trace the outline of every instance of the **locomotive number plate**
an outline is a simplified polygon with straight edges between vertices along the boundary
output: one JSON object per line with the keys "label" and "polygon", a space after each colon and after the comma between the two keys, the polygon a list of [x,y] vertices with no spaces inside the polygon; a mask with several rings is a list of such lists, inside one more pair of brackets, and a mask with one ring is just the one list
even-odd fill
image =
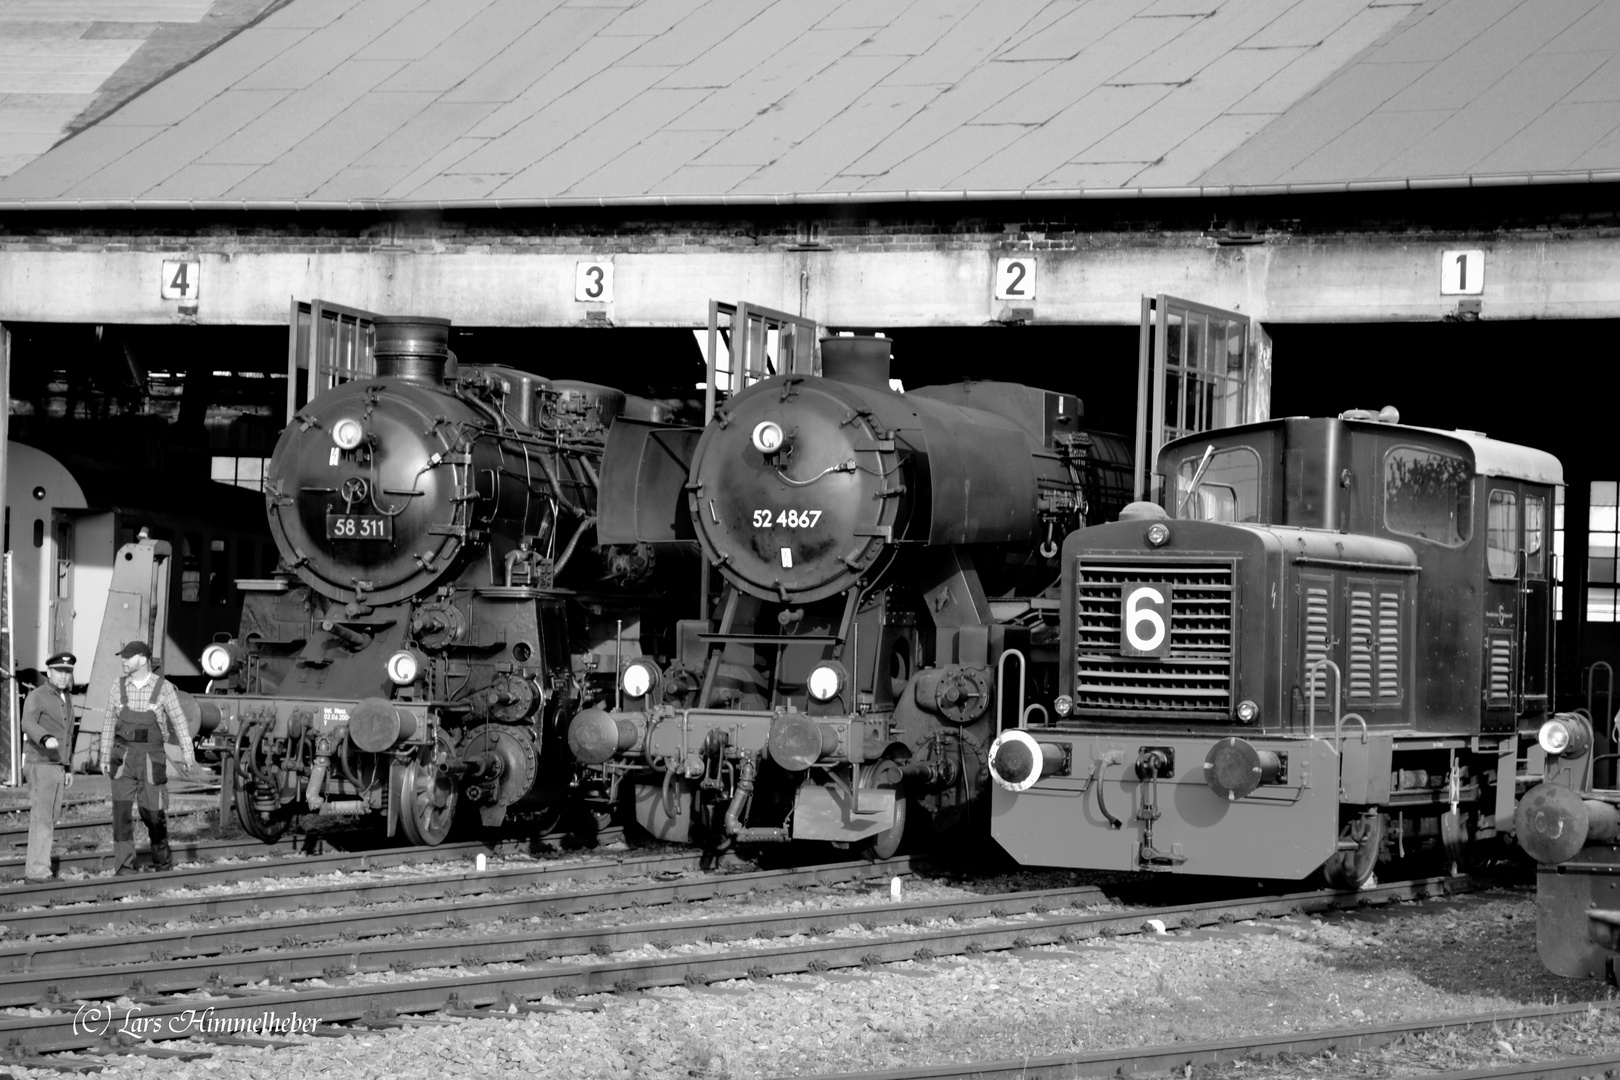
{"label": "locomotive number plate", "polygon": [[326,538],[331,539],[378,539],[387,540],[392,539],[392,518],[382,515],[327,514],[326,519]]}
{"label": "locomotive number plate", "polygon": [[1126,656],[1148,656],[1162,658],[1169,655],[1171,643],[1170,622],[1172,607],[1172,589],[1168,584],[1156,583],[1128,582],[1121,587],[1122,609],[1120,652]]}

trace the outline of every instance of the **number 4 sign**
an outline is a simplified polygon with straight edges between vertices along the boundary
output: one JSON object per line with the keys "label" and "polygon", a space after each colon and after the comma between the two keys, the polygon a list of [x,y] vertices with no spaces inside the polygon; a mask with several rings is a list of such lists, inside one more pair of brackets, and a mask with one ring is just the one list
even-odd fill
{"label": "number 4 sign", "polygon": [[1452,250],[1442,252],[1441,271],[1441,295],[1480,295],[1483,291],[1485,262],[1483,250]]}
{"label": "number 4 sign", "polygon": [[166,260],[161,263],[160,298],[167,300],[193,301],[198,297],[200,289],[200,261],[172,261]]}
{"label": "number 4 sign", "polygon": [[1035,296],[1035,260],[1031,256],[998,259],[994,290],[994,298],[998,300],[1033,300]]}

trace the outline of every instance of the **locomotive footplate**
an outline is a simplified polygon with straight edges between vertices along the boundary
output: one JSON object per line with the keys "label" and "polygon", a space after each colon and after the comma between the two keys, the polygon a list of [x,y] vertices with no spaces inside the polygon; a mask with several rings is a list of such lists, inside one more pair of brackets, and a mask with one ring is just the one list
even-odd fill
{"label": "locomotive footplate", "polygon": [[[1021,732],[1034,740],[1043,762],[1040,777],[1000,775],[999,745],[992,748],[992,836],[1015,858],[1024,864],[1128,870],[1166,870],[1207,875],[1304,878],[1335,853],[1340,809],[1340,758],[1331,741],[1321,739],[1174,735],[1159,731],[1076,732],[1031,728]],[[1020,765],[1031,753],[1010,755]]]}

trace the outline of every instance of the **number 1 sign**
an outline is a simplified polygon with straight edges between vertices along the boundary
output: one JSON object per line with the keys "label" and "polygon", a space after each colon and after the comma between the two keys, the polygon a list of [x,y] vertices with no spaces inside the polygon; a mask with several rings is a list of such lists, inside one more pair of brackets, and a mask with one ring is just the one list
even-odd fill
{"label": "number 1 sign", "polygon": [[1483,250],[1451,250],[1442,252],[1441,269],[1441,295],[1480,295],[1483,291],[1485,262]]}

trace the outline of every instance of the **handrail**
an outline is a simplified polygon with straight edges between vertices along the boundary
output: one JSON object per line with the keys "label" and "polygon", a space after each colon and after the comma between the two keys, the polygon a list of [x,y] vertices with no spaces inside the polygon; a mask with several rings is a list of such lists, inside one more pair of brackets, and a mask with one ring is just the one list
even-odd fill
{"label": "handrail", "polygon": [[1037,702],[1028,704],[1021,712],[1021,723],[1025,729],[1030,728],[1029,718],[1030,714],[1038,710],[1041,716],[1040,724],[1044,727],[1050,726],[1051,722],[1048,711],[1044,706]]}
{"label": "handrail", "polygon": [[1335,726],[1336,730],[1342,722],[1342,718],[1338,711],[1342,694],[1342,674],[1338,665],[1328,657],[1322,657],[1310,663],[1307,667],[1307,698],[1308,713],[1307,738],[1314,738],[1316,673],[1323,667],[1331,668],[1334,676],[1334,691],[1333,695]]}
{"label": "handrail", "polygon": [[1016,657],[1019,664],[1017,709],[1016,713],[1022,725],[1025,713],[1025,700],[1026,680],[1028,663],[1023,653],[1016,649],[1007,649],[1002,652],[997,664],[996,711],[996,735],[1000,735],[1003,729],[1003,723],[1006,682],[1006,665],[1009,658]]}
{"label": "handrail", "polygon": [[1356,713],[1346,713],[1335,722],[1335,747],[1342,756],[1343,737],[1342,730],[1344,722],[1353,720],[1361,725],[1361,741],[1363,745],[1369,743],[1369,732],[1368,725],[1364,718]]}

